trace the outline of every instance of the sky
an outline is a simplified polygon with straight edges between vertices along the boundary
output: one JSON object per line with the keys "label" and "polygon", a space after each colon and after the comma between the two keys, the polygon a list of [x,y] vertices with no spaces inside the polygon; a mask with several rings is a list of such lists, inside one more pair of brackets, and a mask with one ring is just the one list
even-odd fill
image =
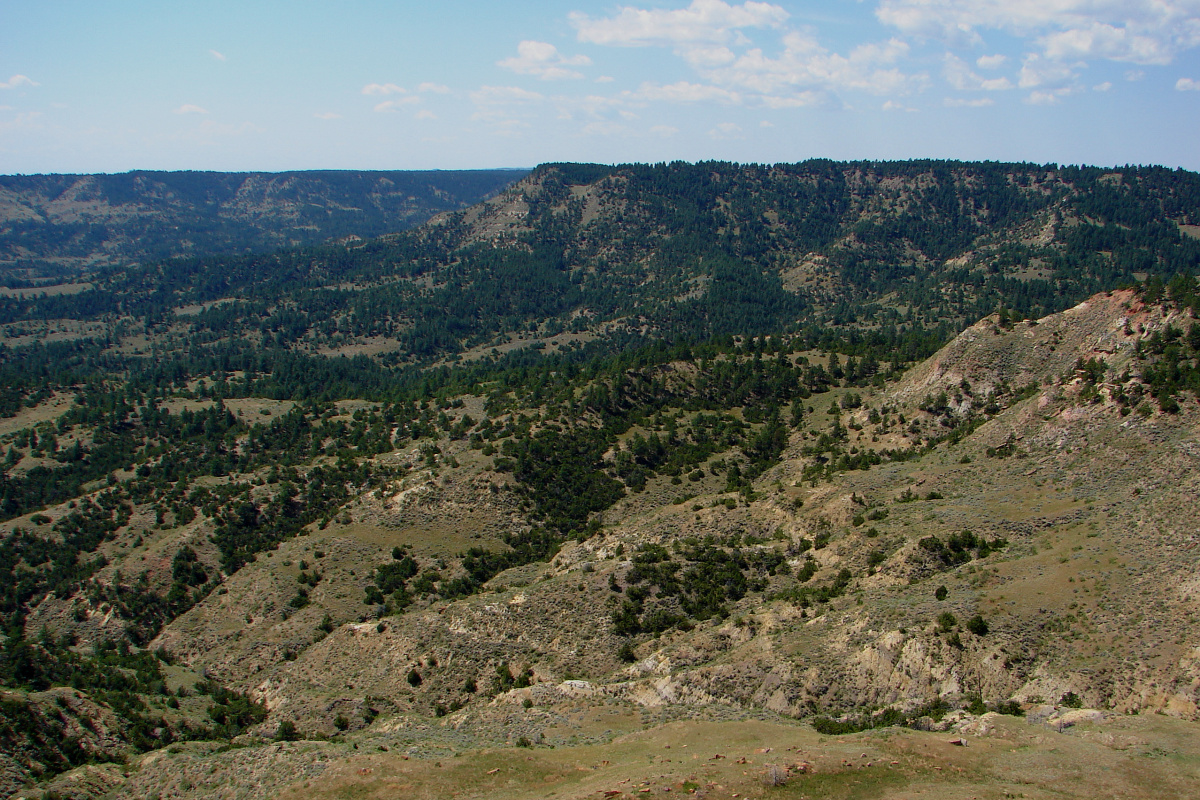
{"label": "sky", "polygon": [[526,167],[552,161],[607,163],[718,160],[752,163],[794,162],[812,158],[889,160],[931,158],[1095,165],[1156,164],[1200,171],[1200,0],[633,0],[627,4],[589,0],[393,2],[374,1],[0,0],[0,174],[121,172],[132,170],[448,169]]}

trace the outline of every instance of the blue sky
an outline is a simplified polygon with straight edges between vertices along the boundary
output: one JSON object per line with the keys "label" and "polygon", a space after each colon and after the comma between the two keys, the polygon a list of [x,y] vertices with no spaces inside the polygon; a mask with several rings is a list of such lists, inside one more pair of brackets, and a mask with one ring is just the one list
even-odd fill
{"label": "blue sky", "polygon": [[765,163],[821,157],[847,159],[959,158],[1115,165],[1141,162],[1200,170],[1200,0],[850,0],[739,2],[712,0],[485,2],[264,2],[0,0],[0,173],[119,172],[134,169],[284,170],[289,169],[446,169],[531,166],[546,161],[612,162],[716,159]]}

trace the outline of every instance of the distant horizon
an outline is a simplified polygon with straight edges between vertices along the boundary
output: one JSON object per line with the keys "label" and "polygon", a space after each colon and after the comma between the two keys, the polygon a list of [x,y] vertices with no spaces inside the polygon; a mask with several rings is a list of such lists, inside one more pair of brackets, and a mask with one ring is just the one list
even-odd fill
{"label": "distant horizon", "polygon": [[252,172],[527,169],[495,164],[688,162],[795,163],[810,159],[900,161],[924,159],[1049,164],[1139,164],[1200,170],[1200,0],[1068,0],[1038,4],[983,0],[665,0],[553,0],[530,6],[451,0],[429,7],[375,0],[353,0],[336,6],[307,0],[145,2],[67,3],[9,4],[0,15],[0,174],[120,174],[132,171]]}
{"label": "distant horizon", "polygon": [[491,167],[388,169],[384,168],[324,168],[216,170],[212,169],[132,169],[110,172],[66,172],[0,173],[0,178],[14,177],[65,176],[115,176],[139,173],[156,174],[205,173],[228,175],[245,174],[272,174],[337,172],[354,173],[379,173],[398,172],[411,173],[434,172],[532,172],[542,166],[559,163],[568,164],[592,164],[617,168],[628,165],[649,165],[678,161],[694,164],[708,161],[730,163],[740,166],[760,165],[795,164],[811,161],[828,161],[840,164],[870,162],[879,164],[931,161],[955,162],[966,164],[1020,164],[1058,169],[1075,168],[1113,169],[1132,168],[1158,168],[1196,173],[1200,170],[1157,163],[1138,163],[1108,164],[1072,162],[1005,161],[994,159],[913,158],[879,159],[862,158],[832,159],[815,156],[797,161],[739,162],[723,159],[703,159],[696,161],[677,159],[656,162],[634,161],[611,163],[588,161],[569,161],[559,160],[542,162],[531,167]]}

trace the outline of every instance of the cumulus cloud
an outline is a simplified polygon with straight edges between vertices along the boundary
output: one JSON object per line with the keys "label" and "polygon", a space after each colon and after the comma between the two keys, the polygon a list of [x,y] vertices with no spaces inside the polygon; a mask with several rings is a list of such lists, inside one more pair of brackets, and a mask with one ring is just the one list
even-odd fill
{"label": "cumulus cloud", "polygon": [[972,91],[976,90],[993,91],[1007,90],[1013,88],[1012,82],[1005,77],[986,79],[973,72],[966,63],[953,54],[947,53],[944,58],[943,67],[943,75],[951,86],[962,91]]}
{"label": "cumulus cloud", "polygon": [[1004,65],[1008,60],[1007,56],[1000,54],[980,56],[976,61],[976,65],[982,69],[996,69]]}
{"label": "cumulus cloud", "polygon": [[1041,54],[1051,59],[1083,59],[1100,58],[1144,64],[1168,64],[1179,52],[1200,45],[1200,0],[883,0],[876,12],[879,20],[908,34],[939,38],[962,44],[979,44],[982,40],[981,31],[993,30],[1033,40],[1041,49]]}
{"label": "cumulus cloud", "polygon": [[1172,60],[1174,47],[1169,37],[1139,34],[1132,31],[1127,27],[1119,27],[1107,23],[1093,22],[1082,26],[1047,34],[1042,40],[1045,55],[1050,58],[1074,59],[1104,58],[1144,64],[1166,64]]}
{"label": "cumulus cloud", "polygon": [[444,85],[430,82],[423,82],[418,86],[417,91],[421,93],[427,93],[446,94],[451,92],[450,88]]}
{"label": "cumulus cloud", "polygon": [[846,56],[826,50],[810,35],[792,31],[783,37],[783,53],[774,58],[767,56],[760,48],[751,49],[727,66],[702,72],[713,82],[770,95],[793,91],[801,93],[807,90],[859,90],[877,94],[904,93],[921,88],[927,79],[922,75],[908,75],[892,65],[908,54],[908,45],[896,39],[885,42],[859,45]]}
{"label": "cumulus cloud", "polygon": [[435,113],[427,109],[422,109],[415,114],[415,118],[423,120],[430,119],[436,119],[437,117]]}
{"label": "cumulus cloud", "polygon": [[379,84],[381,83],[370,83],[363,87],[361,93],[365,95],[378,95],[407,94],[407,90],[393,83]]}
{"label": "cumulus cloud", "polygon": [[1175,89],[1178,91],[1200,91],[1200,81],[1193,79],[1184,77],[1179,79],[1175,84]]}
{"label": "cumulus cloud", "polygon": [[784,96],[766,95],[760,98],[764,106],[776,110],[807,107],[825,104],[829,100],[823,92],[809,90]]}
{"label": "cumulus cloud", "polygon": [[1062,88],[1042,90],[1035,90],[1030,93],[1025,101],[1033,105],[1052,105],[1058,103],[1062,98],[1067,96],[1074,91],[1071,87],[1062,87]]}
{"label": "cumulus cloud", "polygon": [[789,15],[782,7],[764,2],[745,2],[740,5],[731,5],[719,0],[694,0],[687,8],[675,10],[624,7],[613,17],[595,20],[580,12],[571,13],[570,18],[577,30],[580,41],[613,46],[679,45],[728,42],[741,28],[777,27],[785,22]]}
{"label": "cumulus cloud", "polygon": [[1096,85],[1092,87],[1093,91],[1100,92],[1107,92],[1112,88],[1113,84],[1107,81]]}
{"label": "cumulus cloud", "polygon": [[41,85],[31,79],[27,76],[22,74],[14,74],[8,81],[0,82],[0,89],[11,89],[23,86],[38,86]]}
{"label": "cumulus cloud", "polygon": [[1051,86],[1060,86],[1073,80],[1075,76],[1075,70],[1073,66],[1064,64],[1035,55],[1029,55],[1024,60],[1018,76],[1018,84],[1022,89]]}
{"label": "cumulus cloud", "polygon": [[173,110],[173,113],[178,114],[208,114],[207,110],[195,104],[185,104]]}
{"label": "cumulus cloud", "polygon": [[553,44],[530,40],[519,42],[518,55],[497,62],[498,66],[520,74],[532,75],[543,80],[568,79],[579,79],[584,75],[571,67],[588,66],[592,61],[585,55],[567,56],[561,55]]}
{"label": "cumulus cloud", "polygon": [[[581,12],[570,15],[580,41],[609,46],[669,48],[695,71],[703,83],[688,83],[687,93],[704,84],[711,88],[706,99],[733,102],[753,99],[769,107],[781,108],[811,105],[824,101],[830,92],[861,91],[884,95],[904,94],[921,90],[928,84],[928,75],[907,73],[898,66],[909,55],[909,46],[899,38],[856,46],[846,54],[828,51],[809,30],[795,30],[788,28],[789,13],[780,6],[767,2],[728,3],[723,0],[694,0],[684,9],[664,9],[623,7],[611,16],[595,19]],[[749,38],[754,29],[768,31],[774,45],[768,49]]]}

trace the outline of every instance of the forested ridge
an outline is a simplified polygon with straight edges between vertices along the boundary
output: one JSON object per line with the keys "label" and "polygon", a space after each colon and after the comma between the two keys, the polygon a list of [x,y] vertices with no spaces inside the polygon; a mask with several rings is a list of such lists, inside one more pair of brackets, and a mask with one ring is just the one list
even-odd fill
{"label": "forested ridge", "polygon": [[[964,436],[1029,394],[1029,387],[1002,386],[983,395],[964,385],[952,414],[946,397],[927,397],[918,420],[886,406],[869,410],[879,433],[903,435],[903,445],[853,445],[841,413],[860,406],[863,387],[884,387],[976,319],[995,313],[997,329],[1072,306],[1093,293],[1137,284],[1147,302],[1197,309],[1194,273],[1200,264],[1200,176],[1179,170],[984,163],[813,161],[800,164],[544,165],[502,195],[414,230],[366,241],[237,255],[210,254],[101,268],[86,275],[90,288],[60,295],[27,288],[0,298],[0,419],[14,422],[0,434],[0,613],[4,629],[0,685],[27,693],[65,684],[92,693],[124,720],[130,749],[146,750],[179,738],[236,737],[266,712],[214,679],[203,681],[200,719],[161,680],[174,654],[143,651],[170,624],[283,543],[329,526],[355,498],[417,474],[455,471],[448,443],[463,443],[522,518],[492,546],[467,547],[449,559],[418,559],[403,549],[362,579],[364,620],[404,614],[412,605],[472,595],[503,570],[551,558],[565,542],[596,536],[603,512],[657,481],[677,488],[677,504],[694,501],[687,487],[716,477],[730,504],[755,500],[755,482],[779,462],[791,436],[803,434],[804,480],[815,486],[841,473],[909,460]],[[613,621],[623,636],[654,635],[726,613],[728,603],[767,588],[782,562],[740,550],[740,541],[696,541],[675,554],[646,548],[613,592],[623,595]],[[1181,392],[1197,392],[1198,329],[1171,329],[1146,341],[1130,409],[1152,396],[1166,414]],[[168,570],[113,568],[112,549],[173,531],[203,538],[171,549]],[[5,728],[0,737],[51,773],[106,754],[62,751]],[[850,573],[811,587],[804,569],[787,596],[798,604],[825,603],[845,591]],[[29,615],[50,601],[68,603],[79,631],[33,630]],[[323,575],[305,563],[283,617],[304,609]],[[327,616],[301,648],[321,640],[335,625]],[[83,624],[100,615],[113,624],[101,636]],[[1102,381],[1104,365],[1080,364],[1081,374]]]}
{"label": "forested ridge", "polygon": [[172,344],[254,337],[259,345],[304,350],[340,348],[382,338],[386,361],[419,362],[450,356],[524,332],[543,338],[601,328],[669,338],[758,333],[791,328],[800,322],[879,329],[913,324],[961,326],[1001,307],[1021,317],[1038,317],[1067,307],[1092,293],[1154,274],[1164,278],[1193,271],[1200,260],[1200,241],[1186,233],[1199,221],[1200,179],[1192,173],[1147,167],[1096,168],[953,162],[841,163],[818,161],[794,165],[748,166],[720,163],[617,166],[546,165],[494,201],[444,218],[441,223],[376,241],[243,256],[204,256],[100,271],[90,277],[94,288],[70,295],[0,299],[0,322],[11,326],[60,319],[105,321]]}

